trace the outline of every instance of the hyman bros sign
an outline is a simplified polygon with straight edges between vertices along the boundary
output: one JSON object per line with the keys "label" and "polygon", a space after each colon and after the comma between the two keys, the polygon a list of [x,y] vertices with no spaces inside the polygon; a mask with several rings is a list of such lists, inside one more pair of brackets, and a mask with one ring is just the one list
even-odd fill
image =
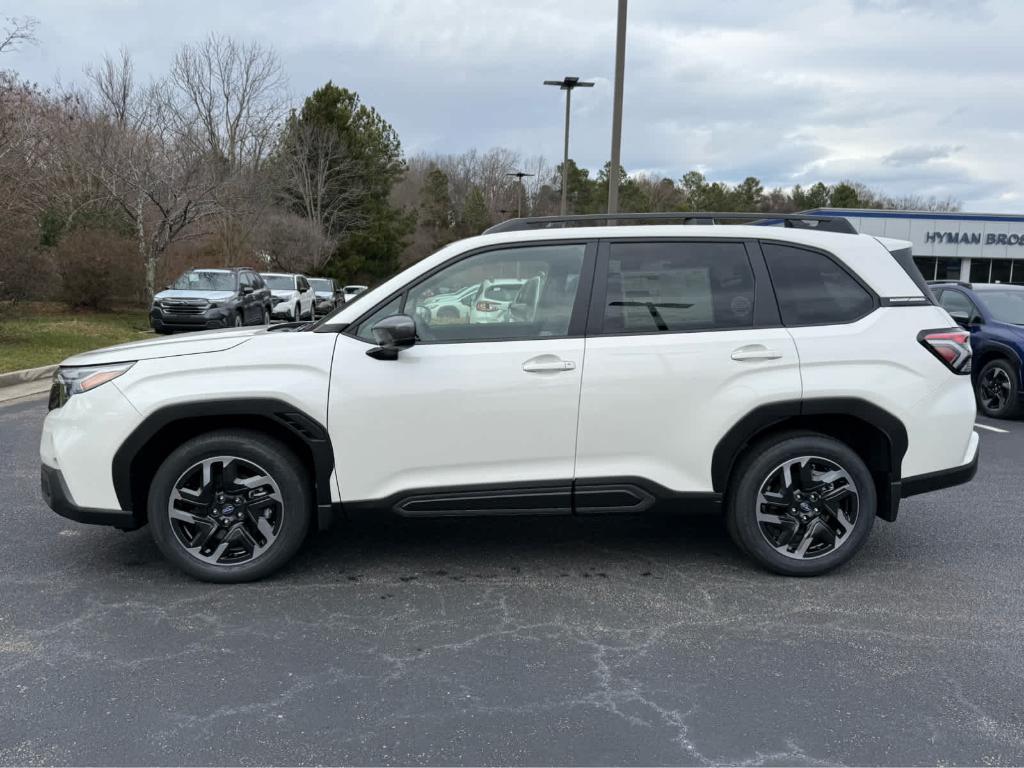
{"label": "hyman bros sign", "polygon": [[[930,231],[925,234],[925,243],[966,244],[982,244],[982,233]],[[987,233],[984,240],[984,245],[1011,245],[1024,246],[1024,234],[1012,233],[1004,234]]]}

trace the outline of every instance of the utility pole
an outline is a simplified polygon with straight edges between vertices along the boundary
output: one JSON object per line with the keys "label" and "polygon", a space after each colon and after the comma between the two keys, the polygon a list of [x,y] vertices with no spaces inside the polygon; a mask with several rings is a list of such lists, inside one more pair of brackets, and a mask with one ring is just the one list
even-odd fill
{"label": "utility pole", "polygon": [[562,183],[560,213],[564,216],[567,212],[567,183],[568,177],[569,139],[571,97],[572,90],[577,87],[594,87],[594,82],[582,82],[579,77],[573,77],[565,76],[562,81],[548,80],[544,81],[544,85],[556,86],[565,91],[566,95],[564,148],[562,170]]}
{"label": "utility pole", "polygon": [[510,172],[505,175],[516,177],[518,181],[517,196],[517,218],[522,218],[522,201],[523,183],[522,181],[524,177],[532,177],[536,174],[521,172]]}
{"label": "utility pole", "polygon": [[618,203],[622,117],[624,76],[627,6],[627,0],[618,0],[617,34],[616,43],[612,134],[611,159],[609,172],[608,213],[618,213]]}

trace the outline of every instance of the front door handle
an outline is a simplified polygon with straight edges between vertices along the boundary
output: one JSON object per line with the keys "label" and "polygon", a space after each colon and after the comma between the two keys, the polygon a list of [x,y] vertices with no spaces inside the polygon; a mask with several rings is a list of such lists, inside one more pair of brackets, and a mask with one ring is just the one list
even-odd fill
{"label": "front door handle", "polygon": [[536,373],[567,371],[576,369],[575,362],[563,360],[552,355],[543,355],[526,361],[522,365],[523,372]]}
{"label": "front door handle", "polygon": [[733,351],[731,358],[736,361],[776,360],[782,358],[782,353],[774,349],[758,344],[741,347]]}

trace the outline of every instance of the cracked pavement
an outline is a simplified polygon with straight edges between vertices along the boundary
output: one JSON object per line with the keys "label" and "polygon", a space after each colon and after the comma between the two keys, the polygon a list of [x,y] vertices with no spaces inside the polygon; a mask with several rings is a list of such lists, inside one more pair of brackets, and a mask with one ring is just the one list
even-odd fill
{"label": "cracked pavement", "polygon": [[1009,434],[982,432],[982,465],[974,484],[905,501],[897,524],[878,522],[866,547],[841,571],[813,580],[786,579],[761,572],[737,553],[716,517],[428,520],[342,526],[312,539],[285,572],[266,582],[236,586],[205,585],[182,576],[162,560],[146,529],[128,534],[64,520],[47,510],[39,495],[37,444],[46,400],[31,398],[0,406],[0,764],[492,764],[995,765],[1024,763],[1024,495],[1024,423],[1000,424]]}

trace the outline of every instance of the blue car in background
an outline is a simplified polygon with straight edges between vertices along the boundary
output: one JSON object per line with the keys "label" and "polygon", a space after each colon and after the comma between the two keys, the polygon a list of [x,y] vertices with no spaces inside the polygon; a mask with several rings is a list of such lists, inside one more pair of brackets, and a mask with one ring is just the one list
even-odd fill
{"label": "blue car in background", "polygon": [[979,410],[985,415],[996,418],[1015,418],[1024,414],[1024,362],[1024,286],[995,283],[984,284],[953,281],[934,281],[929,284],[938,302],[960,326],[970,331],[973,351],[972,378]]}

